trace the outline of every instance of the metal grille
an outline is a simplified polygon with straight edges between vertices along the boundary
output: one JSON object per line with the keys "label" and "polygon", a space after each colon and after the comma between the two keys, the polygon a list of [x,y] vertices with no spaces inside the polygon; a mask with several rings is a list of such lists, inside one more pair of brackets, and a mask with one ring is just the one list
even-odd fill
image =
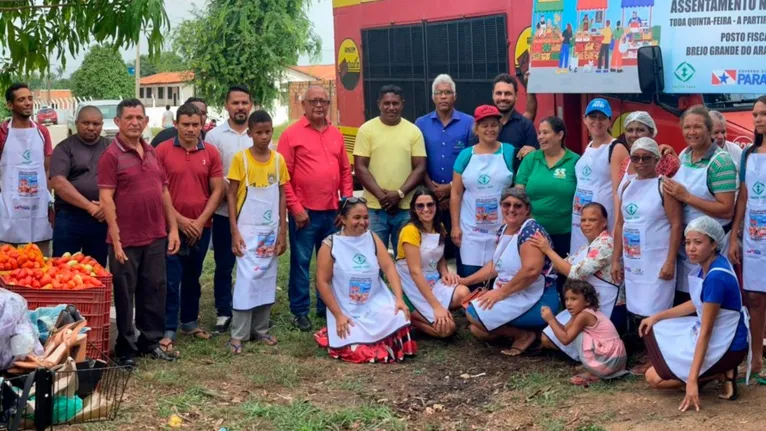
{"label": "metal grille", "polygon": [[367,120],[379,115],[377,104],[378,91],[383,85],[392,84],[400,86],[403,90],[405,101],[404,117],[411,121],[431,111],[433,107],[431,100],[431,86],[435,77],[442,73],[448,73],[456,83],[458,95],[456,108],[470,114],[477,105],[491,103],[491,82],[497,75],[508,71],[508,44],[505,15],[494,15],[485,17],[371,29],[362,30],[362,38],[365,114]]}

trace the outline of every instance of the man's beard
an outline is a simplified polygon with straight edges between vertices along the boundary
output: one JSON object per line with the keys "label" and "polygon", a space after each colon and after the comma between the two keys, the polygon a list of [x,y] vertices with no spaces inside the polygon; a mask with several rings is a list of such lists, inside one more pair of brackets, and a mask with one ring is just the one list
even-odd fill
{"label": "man's beard", "polygon": [[247,121],[247,116],[244,117],[246,118],[241,119],[237,118],[236,114],[235,116],[232,117],[232,119],[236,124],[240,125],[244,125]]}

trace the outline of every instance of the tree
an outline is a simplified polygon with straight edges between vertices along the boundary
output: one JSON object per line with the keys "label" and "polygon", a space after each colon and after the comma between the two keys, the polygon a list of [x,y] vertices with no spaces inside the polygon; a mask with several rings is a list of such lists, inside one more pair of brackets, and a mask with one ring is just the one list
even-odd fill
{"label": "tree", "polygon": [[0,4],[0,78],[0,87],[5,88],[12,80],[12,76],[29,76],[33,71],[50,76],[50,61],[55,57],[65,67],[67,55],[74,56],[90,43],[107,44],[121,48],[127,48],[138,42],[141,34],[146,32],[150,56],[158,54],[163,46],[163,34],[171,28],[162,0],[2,0]]}
{"label": "tree", "polygon": [[[154,57],[143,55],[140,56],[140,76],[144,77],[163,72],[176,72],[188,70],[188,67],[180,56],[174,52],[162,52]],[[128,66],[135,66],[135,60],[128,62]]]}
{"label": "tree", "polygon": [[286,66],[295,65],[300,55],[304,53],[316,57],[321,50],[321,40],[313,31],[307,12],[310,0],[275,0],[265,1],[231,0],[210,0],[204,11],[195,13],[195,19],[184,21],[176,30],[173,41],[174,49],[184,58],[195,75],[195,92],[215,106],[223,103],[227,89],[230,85],[243,84],[248,86],[256,103],[269,107],[280,93],[276,85]]}
{"label": "tree", "polygon": [[71,76],[71,87],[74,97],[91,97],[97,99],[114,99],[130,97],[134,94],[135,79],[128,74],[127,67],[116,48],[107,46],[94,46],[85,57],[81,66]]}

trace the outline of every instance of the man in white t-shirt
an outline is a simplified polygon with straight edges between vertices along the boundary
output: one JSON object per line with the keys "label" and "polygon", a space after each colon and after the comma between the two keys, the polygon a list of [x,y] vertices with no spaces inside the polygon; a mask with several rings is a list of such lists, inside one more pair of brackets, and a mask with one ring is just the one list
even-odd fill
{"label": "man in white t-shirt", "polygon": [[162,127],[167,129],[168,128],[174,127],[174,117],[173,112],[169,109],[171,109],[170,105],[166,105],[166,111],[163,113],[162,118]]}
{"label": "man in white t-shirt", "polygon": [[710,115],[713,121],[712,138],[715,143],[722,149],[728,152],[733,160],[738,171],[740,164],[743,149],[737,144],[727,140],[727,126],[725,117],[718,111],[709,111]]}

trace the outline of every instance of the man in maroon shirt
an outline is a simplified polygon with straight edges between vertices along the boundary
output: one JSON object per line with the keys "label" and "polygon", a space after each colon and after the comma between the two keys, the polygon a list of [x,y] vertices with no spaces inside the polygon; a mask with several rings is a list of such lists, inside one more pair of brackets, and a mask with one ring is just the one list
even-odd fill
{"label": "man in maroon shirt", "polygon": [[[153,358],[172,361],[176,358],[164,351],[159,345],[164,329],[166,285],[166,267],[165,256],[177,253],[180,245],[177,226],[166,176],[154,149],[140,137],[148,119],[143,105],[137,98],[119,102],[114,120],[120,131],[99,160],[98,171],[99,197],[108,227],[109,261],[110,270],[113,275],[114,300],[118,333],[115,352],[121,364],[133,366],[136,352]],[[136,341],[133,324],[133,299],[135,295],[135,325],[140,333]]]}
{"label": "man in maroon shirt", "polygon": [[175,124],[177,137],[164,141],[157,146],[156,151],[161,164],[167,176],[175,215],[180,232],[181,248],[178,254],[167,257],[167,290],[165,312],[165,334],[159,345],[166,351],[172,351],[179,324],[179,308],[181,333],[204,339],[210,338],[210,334],[199,326],[198,320],[201,289],[199,280],[210,241],[211,219],[222,198],[224,187],[222,160],[216,148],[201,139],[202,113],[193,103],[187,103],[177,109]]}
{"label": "man in maroon shirt", "polygon": [[[278,152],[284,156],[291,180],[285,184],[285,193],[290,216],[289,223],[290,259],[289,294],[290,308],[295,317],[294,324],[303,331],[310,331],[312,326],[308,316],[310,306],[309,267],[314,250],[318,251],[324,238],[337,231],[335,223],[340,197],[352,197],[353,187],[350,165],[342,135],[326,118],[331,101],[323,87],[313,86],[307,90],[302,102],[304,116],[296,123],[286,129],[279,139]],[[317,316],[323,316],[326,312],[325,306],[317,294]]]}

